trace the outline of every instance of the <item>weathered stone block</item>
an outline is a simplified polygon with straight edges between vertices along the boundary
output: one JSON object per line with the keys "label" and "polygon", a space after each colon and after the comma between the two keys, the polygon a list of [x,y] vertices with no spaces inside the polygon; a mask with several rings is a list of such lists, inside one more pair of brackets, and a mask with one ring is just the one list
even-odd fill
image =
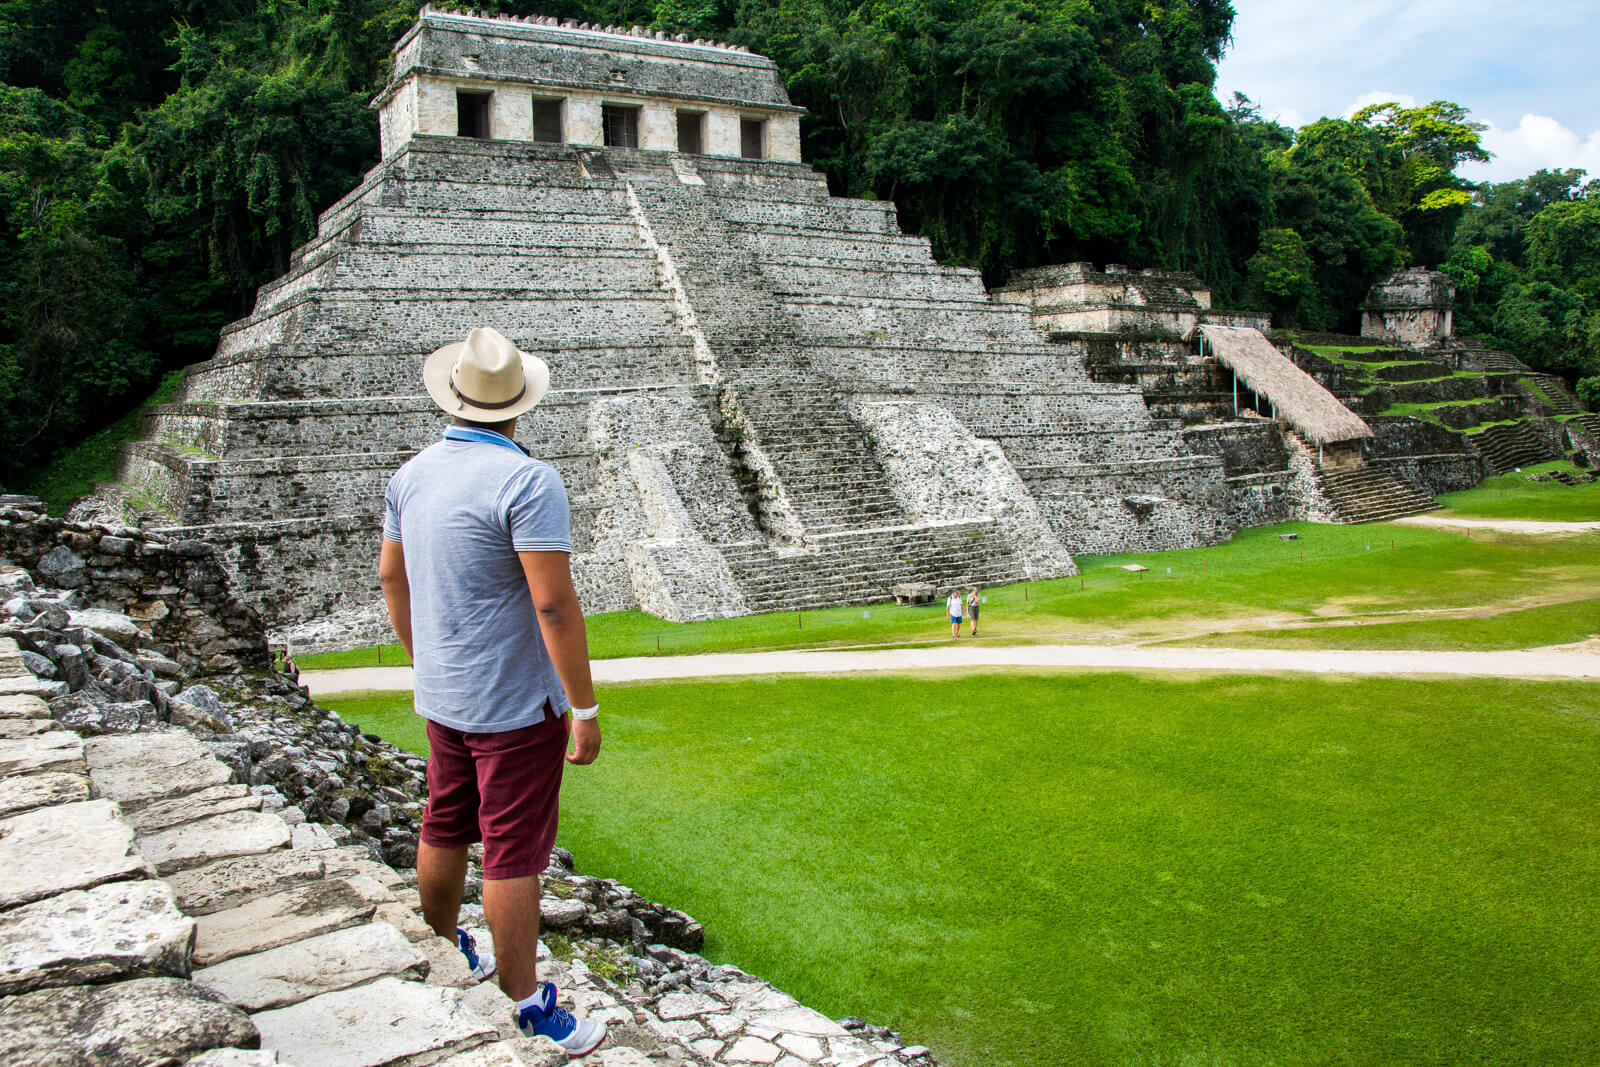
{"label": "weathered stone block", "polygon": [[101,795],[114,799],[131,811],[163,798],[168,798],[231,782],[231,772],[213,757],[195,738],[182,730],[154,733],[94,738],[84,745],[91,776]]}
{"label": "weathered stone block", "polygon": [[291,828],[275,815],[252,810],[236,810],[177,825],[142,836],[138,840],[139,848],[163,876],[228,857],[269,852],[288,847]]}
{"label": "weathered stone block", "polygon": [[261,1013],[253,1018],[261,1034],[262,1046],[277,1051],[289,1063],[316,1063],[321,1067],[377,1067],[424,1054],[464,1051],[497,1038],[496,1030],[464,1006],[458,990],[385,978],[357,989],[328,993],[289,1007]]}
{"label": "weathered stone block", "polygon": [[355,986],[388,975],[420,979],[428,973],[428,959],[393,926],[379,921],[321,935],[251,955],[241,956],[195,972],[195,983],[252,1012],[289,1005],[325,993]]}
{"label": "weathered stone block", "polygon": [[238,783],[210,787],[168,800],[155,801],[127,815],[128,820],[140,834],[150,834],[182,824],[217,815],[239,811],[259,811],[262,806],[262,797],[250,795],[249,787]]}
{"label": "weathered stone block", "polygon": [[170,889],[157,880],[109,883],[84,891],[71,891],[0,913],[0,997],[48,986],[89,984],[138,977],[189,977],[189,954],[195,931],[194,922],[177,911]]}
{"label": "weathered stone block", "polygon": [[76,889],[86,889],[107,882],[153,875],[149,862],[135,850],[133,830],[121,817],[116,804],[105,799],[60,805],[24,813],[0,821],[0,908],[6,908]]}
{"label": "weathered stone block", "polygon": [[16,776],[0,779],[0,819],[35,809],[88,800],[90,782],[85,775],[60,772],[46,772],[37,774]]}
{"label": "weathered stone block", "polygon": [[165,880],[174,890],[179,905],[186,914],[201,916],[239,906],[257,898],[273,894],[291,886],[322,879],[326,870],[321,859],[309,853],[275,851],[268,853],[225,859],[167,876]]}
{"label": "weathered stone block", "polygon": [[342,880],[326,880],[296,885],[284,891],[201,917],[198,921],[194,959],[196,966],[210,967],[232,958],[265,950],[367,921],[373,915],[374,907]]}
{"label": "weathered stone block", "polygon": [[111,984],[43,990],[0,999],[0,1033],[5,1034],[5,1060],[9,1067],[85,1067],[179,1062],[207,1050],[225,1047],[254,1048],[260,1041],[259,1033],[240,1009],[210,1000],[195,985],[179,979],[149,978]]}

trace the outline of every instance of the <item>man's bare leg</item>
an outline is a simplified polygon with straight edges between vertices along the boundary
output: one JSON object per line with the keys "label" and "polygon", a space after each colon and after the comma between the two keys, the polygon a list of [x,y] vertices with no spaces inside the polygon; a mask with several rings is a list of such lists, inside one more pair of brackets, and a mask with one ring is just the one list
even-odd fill
{"label": "man's bare leg", "polygon": [[468,858],[468,846],[442,848],[419,841],[417,861],[418,888],[425,921],[435,933],[455,944]]}
{"label": "man's bare leg", "polygon": [[536,874],[519,878],[484,880],[482,899],[485,913],[493,940],[500,987],[513,1001],[521,1001],[533,994],[537,987],[537,951],[540,917],[540,879]]}

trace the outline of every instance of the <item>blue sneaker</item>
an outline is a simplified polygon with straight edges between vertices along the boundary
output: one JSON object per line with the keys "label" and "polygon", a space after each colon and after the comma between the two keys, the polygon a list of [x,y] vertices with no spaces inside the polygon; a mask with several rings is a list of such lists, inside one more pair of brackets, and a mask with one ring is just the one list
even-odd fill
{"label": "blue sneaker", "polygon": [[555,987],[549,983],[540,983],[535,995],[535,1002],[514,1012],[514,1020],[520,1032],[527,1037],[542,1036],[551,1040],[564,1049],[570,1058],[581,1057],[595,1050],[606,1037],[606,1027],[597,1021],[575,1016],[557,1005]]}
{"label": "blue sneaker", "polygon": [[481,982],[495,973],[495,964],[492,959],[484,960],[478,954],[475,939],[463,929],[457,927],[458,949],[465,958],[474,977]]}

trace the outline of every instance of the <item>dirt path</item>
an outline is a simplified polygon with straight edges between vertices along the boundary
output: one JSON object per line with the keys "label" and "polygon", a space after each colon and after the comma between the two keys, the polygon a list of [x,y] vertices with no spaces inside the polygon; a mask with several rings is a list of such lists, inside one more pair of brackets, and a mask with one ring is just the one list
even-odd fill
{"label": "dirt path", "polygon": [[1577,534],[1600,529],[1600,521],[1551,521],[1508,519],[1474,518],[1422,514],[1396,520],[1397,524],[1452,530],[1488,530],[1508,533],[1541,535],[1558,534]]}
{"label": "dirt path", "polygon": [[[1152,648],[1148,647],[1073,645],[989,646],[966,644],[937,648],[789,651],[625,658],[593,661],[595,680],[600,683],[778,674],[821,674],[993,667],[1060,669],[1213,671],[1241,673],[1300,672],[1320,674],[1419,675],[1600,680],[1600,652],[1579,648],[1491,652]],[[410,667],[305,671],[301,678],[315,696],[354,691],[410,689],[412,682]]]}

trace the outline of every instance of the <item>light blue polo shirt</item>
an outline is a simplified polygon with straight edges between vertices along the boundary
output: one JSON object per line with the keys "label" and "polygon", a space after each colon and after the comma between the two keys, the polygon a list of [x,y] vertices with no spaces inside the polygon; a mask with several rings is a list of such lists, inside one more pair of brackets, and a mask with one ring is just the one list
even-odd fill
{"label": "light blue polo shirt", "polygon": [[444,726],[472,733],[503,732],[542,722],[546,698],[560,715],[570,706],[545,647],[518,551],[572,551],[568,498],[558,473],[504,436],[477,428],[452,426],[441,440],[412,458],[393,475],[385,492],[383,538],[402,543],[410,592],[414,658],[414,700],[417,713]]}

